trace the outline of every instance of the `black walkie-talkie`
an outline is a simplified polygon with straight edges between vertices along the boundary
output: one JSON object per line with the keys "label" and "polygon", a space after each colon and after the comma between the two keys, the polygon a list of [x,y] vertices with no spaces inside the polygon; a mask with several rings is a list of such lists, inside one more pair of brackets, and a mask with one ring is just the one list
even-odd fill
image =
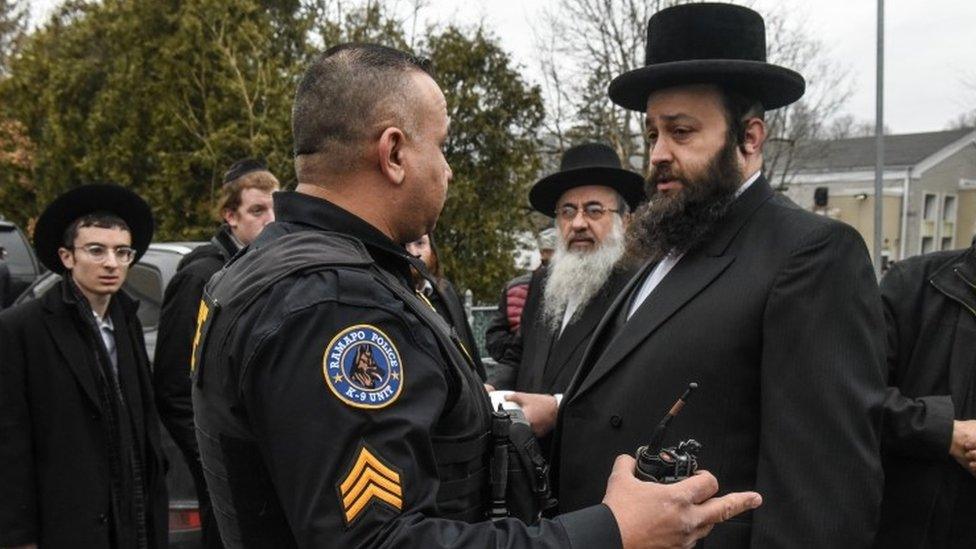
{"label": "black walkie-talkie", "polygon": [[635,475],[640,479],[644,481],[668,484],[677,482],[694,474],[698,467],[697,459],[701,446],[696,440],[690,439],[680,442],[677,447],[661,448],[666,431],[672,419],[680,412],[692,392],[699,387],[693,381],[671,408],[655,429],[648,444],[637,449],[635,457],[637,461]]}

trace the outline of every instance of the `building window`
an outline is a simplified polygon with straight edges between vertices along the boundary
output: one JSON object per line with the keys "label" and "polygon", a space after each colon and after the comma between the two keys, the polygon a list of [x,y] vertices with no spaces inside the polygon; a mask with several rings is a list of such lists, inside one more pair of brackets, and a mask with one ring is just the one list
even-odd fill
{"label": "building window", "polygon": [[923,196],[921,225],[920,230],[920,253],[928,253],[936,250],[938,222],[939,220],[939,204],[938,195],[933,193],[924,193]]}
{"label": "building window", "polygon": [[954,239],[956,230],[957,208],[957,196],[952,194],[947,194],[943,197],[940,230],[940,250],[950,250],[954,248],[955,244]]}

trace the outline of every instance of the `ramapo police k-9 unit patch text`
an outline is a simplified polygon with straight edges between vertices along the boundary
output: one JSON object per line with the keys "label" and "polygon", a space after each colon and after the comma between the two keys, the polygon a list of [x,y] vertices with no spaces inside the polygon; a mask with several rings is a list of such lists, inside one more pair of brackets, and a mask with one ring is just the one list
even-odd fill
{"label": "ramapo police k-9 unit patch text", "polygon": [[362,324],[348,327],[337,334],[327,346],[323,356],[323,373],[327,386],[343,402],[354,407],[368,409],[380,409],[392,404],[399,397],[403,383],[403,370],[399,351],[387,335],[375,326]]}

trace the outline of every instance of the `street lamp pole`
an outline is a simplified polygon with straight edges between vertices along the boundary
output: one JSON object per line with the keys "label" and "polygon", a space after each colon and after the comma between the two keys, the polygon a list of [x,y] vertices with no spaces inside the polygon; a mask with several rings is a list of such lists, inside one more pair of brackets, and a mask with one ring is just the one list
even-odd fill
{"label": "street lamp pole", "polygon": [[[881,277],[882,259],[881,253],[883,240],[883,198],[884,142],[883,104],[883,92],[884,82],[883,78],[884,60],[884,0],[877,0],[877,49],[876,72],[876,113],[875,136],[876,142],[875,193],[873,258],[877,277]],[[907,200],[908,196],[904,196],[901,200]]]}

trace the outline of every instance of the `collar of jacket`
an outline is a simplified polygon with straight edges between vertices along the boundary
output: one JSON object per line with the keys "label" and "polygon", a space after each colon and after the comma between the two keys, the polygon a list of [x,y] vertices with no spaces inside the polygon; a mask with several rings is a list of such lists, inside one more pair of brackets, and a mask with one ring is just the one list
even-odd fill
{"label": "collar of jacket", "polygon": [[403,246],[394,242],[383,233],[363,219],[327,200],[302,193],[291,191],[274,192],[274,206],[276,221],[307,226],[316,229],[342,233],[358,239],[366,246],[367,250],[380,267],[398,275],[409,288],[413,288],[409,267],[415,267],[428,280],[432,279],[422,261],[408,253]]}
{"label": "collar of jacket", "polygon": [[241,248],[232,234],[230,226],[223,222],[219,229],[211,239],[211,243],[217,248],[226,263],[237,254]]}
{"label": "collar of jacket", "polygon": [[763,175],[760,175],[731,205],[727,214],[719,223],[713,236],[707,240],[703,250],[706,255],[714,257],[723,255],[735,236],[757,208],[774,196],[774,192]]}
{"label": "collar of jacket", "polygon": [[976,244],[962,254],[954,261],[949,262],[937,270],[930,279],[930,283],[937,289],[964,306],[976,317]]}

